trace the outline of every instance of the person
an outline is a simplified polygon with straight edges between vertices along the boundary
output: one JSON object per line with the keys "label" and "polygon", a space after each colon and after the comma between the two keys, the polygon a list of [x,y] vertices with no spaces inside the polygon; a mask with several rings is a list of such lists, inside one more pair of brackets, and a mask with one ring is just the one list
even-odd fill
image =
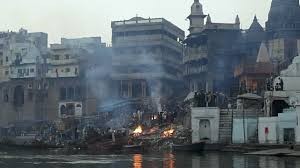
{"label": "person", "polygon": [[279,82],[280,90],[283,91],[283,88],[284,84],[282,78],[279,78]]}
{"label": "person", "polygon": [[195,92],[194,95],[194,100],[193,98],[194,103],[194,107],[198,107],[198,92]]}
{"label": "person", "polygon": [[212,97],[212,95],[210,91],[206,94],[206,105],[207,107],[211,107]]}
{"label": "person", "polygon": [[280,86],[279,83],[276,83],[275,87],[275,91],[279,91],[280,90]]}
{"label": "person", "polygon": [[217,96],[215,92],[213,95],[212,93],[212,104],[211,102],[212,107],[216,107],[217,105]]}
{"label": "person", "polygon": [[201,90],[200,92],[199,99],[200,107],[205,107],[206,105],[205,106],[206,102],[205,99],[205,95],[204,90]]}
{"label": "person", "polygon": [[270,88],[271,86],[270,91],[274,91],[274,79],[273,74],[270,79]]}
{"label": "person", "polygon": [[271,80],[272,79],[268,78],[266,80],[266,89],[267,91],[271,91]]}

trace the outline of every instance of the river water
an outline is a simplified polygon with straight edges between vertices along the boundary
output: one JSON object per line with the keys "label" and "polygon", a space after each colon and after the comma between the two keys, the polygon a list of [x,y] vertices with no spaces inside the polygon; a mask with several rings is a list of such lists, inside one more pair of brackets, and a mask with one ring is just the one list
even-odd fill
{"label": "river water", "polygon": [[141,154],[120,154],[98,155],[85,155],[81,154],[73,155],[59,154],[54,152],[26,151],[0,151],[0,168],[300,168],[300,158],[293,158],[258,156],[250,156],[237,153],[206,152],[201,154],[189,153],[163,153]]}

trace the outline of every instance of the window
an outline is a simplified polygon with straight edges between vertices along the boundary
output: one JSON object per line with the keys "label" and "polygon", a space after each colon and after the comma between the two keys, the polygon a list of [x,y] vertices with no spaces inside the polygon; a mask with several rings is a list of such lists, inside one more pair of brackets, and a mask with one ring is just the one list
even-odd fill
{"label": "window", "polygon": [[3,92],[3,100],[4,102],[8,102],[9,100],[8,89],[5,89]]}
{"label": "window", "polygon": [[65,59],[70,59],[70,55],[68,54],[66,54],[65,57]]}
{"label": "window", "polygon": [[9,73],[9,71],[7,69],[5,72],[6,77]]}
{"label": "window", "polygon": [[66,89],[67,88],[60,88],[60,100],[66,100],[66,93],[67,95],[66,91],[67,92]]}
{"label": "window", "polygon": [[3,60],[1,58],[0,63],[2,66],[3,64]]}
{"label": "window", "polygon": [[9,61],[7,56],[6,58],[6,62],[8,62]]}
{"label": "window", "polygon": [[30,73],[34,73],[34,68],[31,68],[30,71]]}
{"label": "window", "polygon": [[55,60],[59,60],[59,55],[55,55],[54,58]]}
{"label": "window", "polygon": [[19,85],[15,87],[14,92],[14,96],[13,101],[14,99],[14,105],[19,107],[24,105],[24,90],[23,86]]}
{"label": "window", "polygon": [[16,56],[16,60],[20,60],[21,58],[21,53],[16,53],[15,56]]}
{"label": "window", "polygon": [[79,98],[80,100],[82,96],[81,93],[81,89],[78,85],[76,88],[75,86],[75,97],[78,101]]}
{"label": "window", "polygon": [[65,71],[65,72],[69,73],[67,72],[70,72],[70,68],[66,68]]}
{"label": "window", "polygon": [[67,99],[71,100],[75,98],[74,97],[75,91],[73,87],[69,87],[67,91]]}

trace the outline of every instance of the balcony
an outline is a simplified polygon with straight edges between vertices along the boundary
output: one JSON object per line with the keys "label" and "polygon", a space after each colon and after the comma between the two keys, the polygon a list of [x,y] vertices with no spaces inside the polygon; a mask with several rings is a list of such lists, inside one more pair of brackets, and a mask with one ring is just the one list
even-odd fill
{"label": "balcony", "polygon": [[62,65],[73,64],[77,64],[79,61],[76,59],[67,59],[59,60],[47,59],[47,62],[52,65]]}

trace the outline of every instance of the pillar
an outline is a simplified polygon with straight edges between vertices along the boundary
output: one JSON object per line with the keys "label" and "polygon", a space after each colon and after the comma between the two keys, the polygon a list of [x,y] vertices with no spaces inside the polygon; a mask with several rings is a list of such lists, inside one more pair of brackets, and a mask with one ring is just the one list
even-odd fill
{"label": "pillar", "polygon": [[297,144],[300,144],[300,104],[298,103],[297,102],[296,109],[297,123],[297,125],[295,129],[295,137],[296,135],[295,139]]}
{"label": "pillar", "polygon": [[120,83],[120,91],[119,96],[122,97],[123,97],[123,86],[122,85],[123,83],[121,79],[119,85]]}
{"label": "pillar", "polygon": [[129,98],[132,97],[132,90],[133,86],[132,88],[133,82],[132,81],[128,81],[128,95],[127,95]]}
{"label": "pillar", "polygon": [[141,81],[142,95],[142,97],[146,97],[147,96],[146,91],[146,85],[145,81]]}

